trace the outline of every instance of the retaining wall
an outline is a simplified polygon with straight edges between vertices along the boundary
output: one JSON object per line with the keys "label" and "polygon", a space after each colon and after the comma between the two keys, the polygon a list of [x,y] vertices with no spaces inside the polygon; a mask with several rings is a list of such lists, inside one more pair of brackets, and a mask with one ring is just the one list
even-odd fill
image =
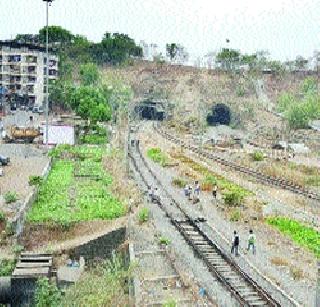
{"label": "retaining wall", "polygon": [[85,258],[86,263],[91,263],[96,258],[103,259],[110,258],[114,250],[117,250],[120,245],[125,242],[126,236],[126,227],[122,227],[99,237],[95,239],[89,241],[70,250],[71,254],[72,252],[77,259],[81,256]]}
{"label": "retaining wall", "polygon": [[[9,223],[12,225],[15,236],[16,236],[18,240],[21,234],[22,234],[26,217],[28,211],[36,199],[38,195],[39,189],[36,185],[26,198],[20,208],[17,214],[11,219],[9,219]],[[52,164],[52,160],[51,157],[41,175],[44,180],[46,179],[51,169]]]}

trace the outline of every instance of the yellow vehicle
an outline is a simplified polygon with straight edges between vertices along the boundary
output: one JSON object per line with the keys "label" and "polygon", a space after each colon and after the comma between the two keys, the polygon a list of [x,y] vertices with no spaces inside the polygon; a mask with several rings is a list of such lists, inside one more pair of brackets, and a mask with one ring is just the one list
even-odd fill
{"label": "yellow vehicle", "polygon": [[31,127],[11,126],[9,130],[9,133],[6,134],[5,141],[8,143],[23,142],[27,143],[32,143],[34,139],[40,135],[40,131],[39,128]]}

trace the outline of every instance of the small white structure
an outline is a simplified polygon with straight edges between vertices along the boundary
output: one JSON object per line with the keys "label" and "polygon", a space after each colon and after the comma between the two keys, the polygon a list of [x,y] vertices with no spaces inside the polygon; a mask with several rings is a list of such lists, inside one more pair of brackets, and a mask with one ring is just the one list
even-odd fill
{"label": "small white structure", "polygon": [[[56,125],[50,124],[48,127],[48,144],[50,145],[65,144],[74,145],[75,143],[75,134],[74,127],[69,125]],[[46,125],[42,125],[43,137],[43,143],[46,144]]]}

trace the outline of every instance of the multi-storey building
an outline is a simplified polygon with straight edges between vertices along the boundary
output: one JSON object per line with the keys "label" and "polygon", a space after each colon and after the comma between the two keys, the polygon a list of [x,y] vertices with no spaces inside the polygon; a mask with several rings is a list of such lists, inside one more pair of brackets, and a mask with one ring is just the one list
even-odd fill
{"label": "multi-storey building", "polygon": [[44,47],[36,46],[31,44],[19,43],[12,41],[0,41],[0,86],[1,92],[6,92],[7,96],[19,99],[23,104],[42,106],[46,97],[46,74],[47,68],[49,73],[49,80],[56,80],[58,76],[58,57],[50,52],[48,61],[46,57],[46,50]]}

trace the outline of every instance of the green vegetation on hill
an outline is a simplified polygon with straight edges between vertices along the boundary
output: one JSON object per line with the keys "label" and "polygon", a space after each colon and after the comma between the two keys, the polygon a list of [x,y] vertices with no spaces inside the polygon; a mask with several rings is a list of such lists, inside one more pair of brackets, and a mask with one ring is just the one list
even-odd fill
{"label": "green vegetation on hill", "polygon": [[317,258],[320,258],[320,233],[312,228],[304,225],[294,220],[288,218],[282,217],[273,217],[266,219],[267,223],[275,227],[295,241],[298,244],[307,248],[316,255]]}
{"label": "green vegetation on hill", "polygon": [[278,102],[277,107],[278,112],[283,112],[285,117],[288,121],[290,127],[294,129],[303,129],[308,128],[308,125],[311,120],[320,119],[320,97],[317,91],[317,81],[311,77],[307,77],[302,83],[300,87],[300,96],[302,93],[302,98],[295,97],[292,93],[286,92],[282,93],[278,98]]}

